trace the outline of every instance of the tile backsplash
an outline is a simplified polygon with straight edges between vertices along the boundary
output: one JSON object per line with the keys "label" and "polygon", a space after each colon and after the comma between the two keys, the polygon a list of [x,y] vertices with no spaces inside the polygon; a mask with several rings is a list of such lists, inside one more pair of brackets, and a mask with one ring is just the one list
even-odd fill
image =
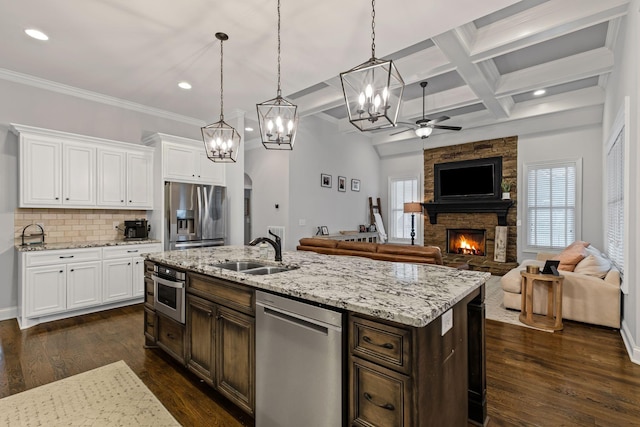
{"label": "tile backsplash", "polygon": [[[29,224],[41,224],[45,232],[45,242],[50,243],[96,241],[111,241],[123,238],[124,220],[146,218],[146,210],[79,209],[39,209],[19,208],[14,211],[14,233],[17,240],[21,239],[22,230]],[[117,221],[119,230],[113,226]],[[37,228],[27,230],[36,232]]]}

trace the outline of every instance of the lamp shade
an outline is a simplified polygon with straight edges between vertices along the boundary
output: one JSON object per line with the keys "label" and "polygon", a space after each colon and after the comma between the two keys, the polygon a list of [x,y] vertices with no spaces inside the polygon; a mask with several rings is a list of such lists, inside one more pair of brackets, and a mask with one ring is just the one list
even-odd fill
{"label": "lamp shade", "polygon": [[410,202],[408,203],[404,203],[404,213],[421,213],[423,209],[421,203],[417,202]]}
{"label": "lamp shade", "polygon": [[432,132],[433,128],[429,126],[424,126],[416,129],[415,128],[415,132],[416,136],[423,138],[427,138]]}
{"label": "lamp shade", "polygon": [[262,142],[264,147],[268,149],[289,150],[293,149],[298,123],[297,106],[280,96],[257,105],[258,118]]}
{"label": "lamp shade", "polygon": [[201,128],[204,145],[206,152],[208,158],[214,162],[229,163],[235,163],[239,152],[241,140],[240,134],[236,130],[221,119],[220,121]]}

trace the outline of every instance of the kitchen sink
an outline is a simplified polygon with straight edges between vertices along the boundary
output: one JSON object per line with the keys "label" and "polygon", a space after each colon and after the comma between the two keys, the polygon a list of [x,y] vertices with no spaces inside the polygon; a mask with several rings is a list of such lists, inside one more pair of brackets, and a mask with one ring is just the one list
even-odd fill
{"label": "kitchen sink", "polygon": [[265,275],[288,271],[298,268],[296,267],[290,267],[274,266],[252,261],[238,261],[212,265],[215,267],[253,275]]}
{"label": "kitchen sink", "polygon": [[239,261],[235,262],[229,262],[220,264],[216,264],[213,266],[229,270],[240,271],[258,268],[262,267],[266,267],[266,264],[256,262],[248,261]]}
{"label": "kitchen sink", "polygon": [[247,274],[256,275],[266,275],[271,274],[288,271],[295,269],[295,267],[291,268],[275,266],[265,266],[261,267],[240,271]]}

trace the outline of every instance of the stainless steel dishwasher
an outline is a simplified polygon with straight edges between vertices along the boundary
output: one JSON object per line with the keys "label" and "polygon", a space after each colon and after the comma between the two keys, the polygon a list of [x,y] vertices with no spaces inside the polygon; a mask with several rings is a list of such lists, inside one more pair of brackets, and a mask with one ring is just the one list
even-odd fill
{"label": "stainless steel dishwasher", "polygon": [[342,313],[263,292],[256,291],[256,402],[255,427],[335,427],[343,425],[343,394]]}

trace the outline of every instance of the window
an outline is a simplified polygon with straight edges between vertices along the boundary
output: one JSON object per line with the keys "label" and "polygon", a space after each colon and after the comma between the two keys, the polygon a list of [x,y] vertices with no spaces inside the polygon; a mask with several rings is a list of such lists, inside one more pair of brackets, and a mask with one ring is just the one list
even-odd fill
{"label": "window", "polygon": [[[606,252],[608,256],[623,275],[624,274],[625,242],[624,224],[625,220],[624,180],[625,172],[625,132],[627,128],[624,123],[628,106],[628,99],[626,99],[624,109],[620,111],[612,127],[612,133],[606,147],[606,200],[607,204],[606,219]],[[627,293],[626,281],[622,280],[622,291]]]}
{"label": "window", "polygon": [[578,210],[581,181],[581,160],[533,164],[526,165],[526,186],[525,190],[526,212],[526,245],[529,250],[536,251],[543,249],[561,249],[573,242],[580,239],[580,219]]}
{"label": "window", "polygon": [[[403,178],[390,178],[390,219],[388,223],[389,240],[394,241],[410,241],[411,237],[411,214],[404,214],[404,202],[412,202],[421,201],[422,199],[419,195],[419,177],[407,177]],[[420,216],[416,214],[415,224],[416,240],[421,241],[418,230],[420,230]]]}

